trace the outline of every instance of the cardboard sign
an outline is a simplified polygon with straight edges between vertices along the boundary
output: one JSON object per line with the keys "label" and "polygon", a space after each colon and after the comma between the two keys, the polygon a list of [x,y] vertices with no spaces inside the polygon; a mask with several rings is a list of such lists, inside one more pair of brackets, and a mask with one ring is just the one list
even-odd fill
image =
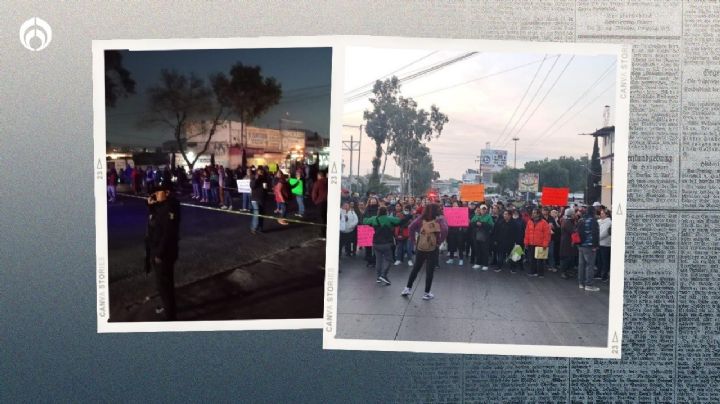
{"label": "cardboard sign", "polygon": [[358,247],[372,247],[373,243],[374,229],[372,226],[366,225],[357,225],[357,243]]}
{"label": "cardboard sign", "polygon": [[245,179],[241,180],[237,180],[237,185],[239,194],[240,193],[251,193],[250,183],[250,179]]}
{"label": "cardboard sign", "polygon": [[569,188],[562,188],[542,187],[542,195],[541,202],[543,206],[567,206],[568,200]]}
{"label": "cardboard sign", "polygon": [[461,200],[469,202],[475,201],[476,202],[481,202],[485,200],[484,189],[484,184],[465,184],[460,186],[460,192]]}
{"label": "cardboard sign", "polygon": [[469,217],[468,208],[464,207],[444,207],[443,212],[449,227],[469,227]]}
{"label": "cardboard sign", "polygon": [[520,173],[518,178],[519,188],[519,192],[538,192],[539,178],[539,173]]}

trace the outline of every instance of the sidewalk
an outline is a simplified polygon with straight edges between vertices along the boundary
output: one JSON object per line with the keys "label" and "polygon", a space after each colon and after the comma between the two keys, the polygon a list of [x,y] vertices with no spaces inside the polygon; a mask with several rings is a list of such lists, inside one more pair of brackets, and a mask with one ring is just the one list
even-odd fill
{"label": "sidewalk", "polygon": [[531,278],[522,272],[511,274],[508,269],[501,272],[472,270],[467,262],[462,266],[445,264],[446,257],[441,253],[440,268],[435,271],[432,288],[435,299],[428,301],[422,300],[425,281],[425,269],[421,271],[413,287],[413,293],[408,297],[400,296],[411,270],[406,263],[391,268],[388,276],[393,285],[381,286],[375,282],[375,270],[366,268],[362,257],[342,258],[340,262],[337,325],[337,337],[345,339],[367,339],[546,345],[583,346],[607,346],[608,305],[609,293],[607,283],[595,283],[602,289],[598,292],[589,292],[579,289],[576,279],[563,280],[558,273],[546,273],[544,278]]}

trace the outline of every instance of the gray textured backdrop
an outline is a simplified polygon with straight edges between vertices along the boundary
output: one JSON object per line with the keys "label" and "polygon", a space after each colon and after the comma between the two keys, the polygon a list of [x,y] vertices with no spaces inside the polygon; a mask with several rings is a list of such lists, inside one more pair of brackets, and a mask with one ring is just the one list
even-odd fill
{"label": "gray textured backdrop", "polygon": [[[687,399],[697,392],[696,401],[718,398],[718,356],[720,344],[717,303],[688,293],[680,304],[704,305],[708,335],[694,339],[693,320],[678,315],[679,265],[672,251],[682,230],[693,234],[706,228],[683,227],[683,216],[669,213],[662,216],[670,230],[668,261],[643,258],[640,245],[628,245],[628,255],[636,263],[627,267],[633,276],[626,278],[625,334],[622,361],[365,352],[322,351],[320,331],[123,334],[96,335],[92,125],[91,39],[112,39],[253,36],[262,35],[376,34],[397,36],[575,41],[579,36],[575,24],[578,7],[574,1],[559,0],[529,3],[440,1],[431,2],[323,1],[263,1],[243,2],[122,4],[14,2],[2,4],[0,69],[2,102],[0,112],[0,339],[0,401],[194,400],[235,401],[430,401],[579,401],[597,399],[668,401]],[[19,24],[34,15],[43,18],[53,27],[53,43],[42,52],[28,52],[18,41]],[[683,4],[671,1],[675,11],[665,16],[673,30],[656,33],[675,46],[682,28]],[[652,219],[640,210],[629,212],[628,239],[640,242]],[[679,201],[676,191],[654,203],[632,197],[644,193],[629,187],[630,208],[658,205],[674,209]],[[667,264],[667,276],[649,277],[647,267]],[[627,294],[648,286],[648,282],[658,283],[655,294]],[[631,155],[644,145],[642,138],[630,139]],[[707,361],[694,362],[683,358],[707,351]],[[682,68],[682,61],[672,61],[671,78]],[[671,154],[678,153],[682,139],[667,147]],[[644,71],[635,58],[633,79]],[[640,115],[649,111],[637,103],[631,110]],[[670,99],[675,114],[683,101]],[[720,17],[714,12],[707,16],[717,25]],[[618,36],[617,41],[645,40]],[[589,35],[581,40],[599,40]]]}

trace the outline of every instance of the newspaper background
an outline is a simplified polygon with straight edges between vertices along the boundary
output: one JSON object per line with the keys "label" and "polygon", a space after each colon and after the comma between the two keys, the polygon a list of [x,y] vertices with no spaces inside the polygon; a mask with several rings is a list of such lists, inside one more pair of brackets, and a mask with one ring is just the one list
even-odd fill
{"label": "newspaper background", "polygon": [[[41,401],[48,396],[60,401],[125,399],[134,401],[227,400],[229,396],[251,401],[398,401],[493,402],[670,401],[715,402],[720,395],[720,341],[718,276],[720,216],[720,118],[718,114],[720,55],[720,4],[716,1],[464,1],[397,2],[352,0],[335,4],[316,0],[297,3],[250,1],[235,4],[155,2],[146,4],[50,3],[5,2],[2,6],[2,94],[10,101],[2,105],[0,169],[3,189],[0,217],[1,295],[3,299],[3,356],[0,371],[2,401]],[[91,39],[164,38],[337,34],[627,43],[633,45],[633,70],[631,80],[630,159],[624,319],[623,360],[597,360],[369,352],[321,351],[321,331],[96,335],[93,235],[93,187],[90,175],[92,137]],[[29,52],[18,43],[18,29],[24,20],[37,15],[53,26],[54,40],[43,52]]]}

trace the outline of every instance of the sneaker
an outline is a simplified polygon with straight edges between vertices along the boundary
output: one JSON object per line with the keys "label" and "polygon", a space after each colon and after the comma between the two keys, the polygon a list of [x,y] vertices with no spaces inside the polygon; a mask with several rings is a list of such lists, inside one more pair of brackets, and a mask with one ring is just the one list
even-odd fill
{"label": "sneaker", "polygon": [[379,277],[376,279],[376,283],[382,283],[382,282]]}
{"label": "sneaker", "polygon": [[400,260],[396,260],[394,263],[395,266],[397,266],[401,264],[401,261]]}
{"label": "sneaker", "polygon": [[536,273],[532,274],[528,274],[529,277],[536,277],[540,276]]}
{"label": "sneaker", "polygon": [[596,275],[592,278],[595,280],[601,280],[602,278],[601,276],[597,275]]}
{"label": "sneaker", "polygon": [[407,296],[411,294],[411,289],[407,287],[405,287],[401,293],[402,296]]}
{"label": "sneaker", "polygon": [[428,292],[429,293],[425,293],[422,298],[424,300],[430,300],[434,298],[434,295],[432,293]]}
{"label": "sneaker", "polygon": [[391,282],[386,277],[382,276],[378,278],[379,280],[380,281],[386,284],[387,285],[391,285]]}
{"label": "sneaker", "polygon": [[586,287],[584,285],[580,284],[579,285],[579,289],[583,289]]}
{"label": "sneaker", "polygon": [[459,266],[463,266],[464,264],[464,262],[461,258],[458,263]]}
{"label": "sneaker", "polygon": [[599,287],[591,286],[585,286],[584,289],[586,291],[596,292],[600,290],[600,288]]}
{"label": "sneaker", "polygon": [[164,311],[164,307],[160,306],[157,306],[155,310],[155,313],[158,314],[162,314]]}
{"label": "sneaker", "polygon": [[484,266],[480,269],[483,271],[487,271],[489,268],[486,266]]}
{"label": "sneaker", "polygon": [[413,264],[412,260],[409,260],[408,262],[408,266],[411,266],[412,268]]}
{"label": "sneaker", "polygon": [[446,263],[447,264],[452,264],[454,263],[454,259],[451,258],[447,260]]}
{"label": "sneaker", "polygon": [[481,266],[476,264],[472,266],[473,267],[471,268],[476,270],[481,268]]}
{"label": "sneaker", "polygon": [[494,268],[494,272],[498,273],[501,272],[501,268],[499,267],[495,269]]}

